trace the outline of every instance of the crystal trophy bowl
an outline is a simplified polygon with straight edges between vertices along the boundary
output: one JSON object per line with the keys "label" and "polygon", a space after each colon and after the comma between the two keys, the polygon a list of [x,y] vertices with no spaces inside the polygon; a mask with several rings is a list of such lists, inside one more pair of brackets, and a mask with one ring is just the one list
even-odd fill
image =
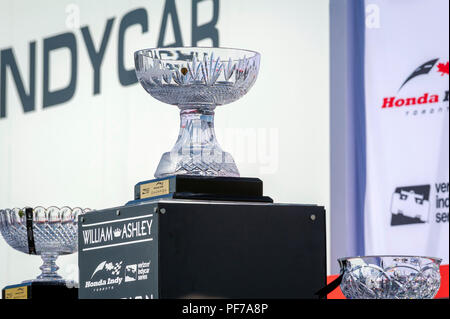
{"label": "crystal trophy bowl", "polygon": [[161,48],[138,50],[134,55],[137,78],[146,91],[152,96],[162,102],[178,106],[181,120],[180,129],[177,141],[171,151],[163,154],[155,174],[156,178],[179,174],[206,176],[230,176],[239,177],[239,172],[231,155],[223,151],[217,141],[214,130],[214,111],[216,106],[228,104],[244,96],[250,89],[255,82],[258,74],[260,62],[260,54],[252,51],[236,49],[188,47],[178,48]]}
{"label": "crystal trophy bowl", "polygon": [[88,209],[74,208],[64,207],[60,208],[52,206],[47,209],[39,206],[33,209],[28,208],[31,214],[27,217],[26,212],[27,208],[22,209],[18,208],[0,210],[0,232],[7,243],[13,248],[23,253],[40,255],[43,260],[43,264],[40,268],[42,272],[36,279],[24,281],[25,282],[50,282],[48,283],[67,282],[56,272],[59,268],[56,264],[56,260],[59,255],[64,255],[76,252],[78,248],[78,241],[77,222],[78,216],[90,210]]}
{"label": "crystal trophy bowl", "polygon": [[441,278],[440,273],[440,267],[441,259],[429,257],[401,256],[366,256],[364,257],[354,257],[338,259],[341,269],[342,279],[340,287],[346,298],[351,299],[430,299],[434,297],[439,290]]}

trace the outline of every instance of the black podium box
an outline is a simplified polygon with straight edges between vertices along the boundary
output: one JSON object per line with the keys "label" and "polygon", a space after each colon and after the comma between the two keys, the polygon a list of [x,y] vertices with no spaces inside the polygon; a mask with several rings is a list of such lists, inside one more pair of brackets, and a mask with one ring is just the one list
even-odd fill
{"label": "black podium box", "polygon": [[313,294],[326,284],[326,257],[325,212],[323,207],[311,205],[300,205],[261,203],[205,201],[172,199],[158,199],[138,205],[133,205],[91,212],[79,219],[79,298],[302,298],[318,298]]}

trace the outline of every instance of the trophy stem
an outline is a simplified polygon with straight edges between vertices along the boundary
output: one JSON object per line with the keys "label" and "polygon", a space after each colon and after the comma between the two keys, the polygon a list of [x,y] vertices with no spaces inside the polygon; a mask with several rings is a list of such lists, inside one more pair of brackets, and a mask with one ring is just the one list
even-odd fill
{"label": "trophy stem", "polygon": [[163,154],[161,160],[155,173],[155,177],[159,178],[172,175],[179,174],[203,176],[228,176],[239,177],[239,172],[231,155],[222,150],[216,138],[214,127],[214,104],[188,104],[184,105],[177,105],[180,109],[180,129],[177,141],[171,151]]}
{"label": "trophy stem", "polygon": [[198,107],[194,107],[189,105],[190,106],[179,106],[180,110],[180,129],[177,142],[174,148],[178,150],[181,142],[182,143],[181,147],[189,148],[189,151],[194,151],[203,149],[207,147],[217,147],[218,143],[216,139],[214,128],[214,112],[215,106],[211,105]]}
{"label": "trophy stem", "polygon": [[61,281],[64,279],[56,273],[59,268],[56,264],[56,260],[59,256],[58,253],[48,252],[44,252],[46,253],[41,253],[41,257],[43,261],[43,263],[40,267],[40,268],[42,272],[36,279],[36,281]]}

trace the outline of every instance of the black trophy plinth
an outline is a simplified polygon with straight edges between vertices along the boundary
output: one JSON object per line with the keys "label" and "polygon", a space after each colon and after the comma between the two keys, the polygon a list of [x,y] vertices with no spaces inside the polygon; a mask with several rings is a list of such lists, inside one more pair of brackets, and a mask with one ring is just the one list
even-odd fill
{"label": "black trophy plinth", "polygon": [[79,219],[79,259],[80,279],[79,298],[318,298],[314,293],[326,285],[326,258],[325,213],[324,207],[312,205],[273,204],[271,199],[262,195],[262,183],[259,179],[235,178],[204,178],[185,176],[176,176],[136,184],[135,199],[124,206],[88,213]]}
{"label": "black trophy plinth", "polygon": [[152,199],[165,198],[200,200],[227,201],[264,202],[272,203],[273,201],[269,196],[263,196],[263,184],[261,180],[257,178],[225,177],[191,176],[187,175],[177,175],[168,177],[141,182],[136,185],[134,191],[134,200],[126,204],[138,204]]}
{"label": "black trophy plinth", "polygon": [[2,291],[2,299],[44,299],[48,300],[63,299],[78,299],[78,288],[68,287],[65,283],[55,282],[57,283],[45,282],[32,282],[30,283],[25,283],[14,285],[6,286]]}

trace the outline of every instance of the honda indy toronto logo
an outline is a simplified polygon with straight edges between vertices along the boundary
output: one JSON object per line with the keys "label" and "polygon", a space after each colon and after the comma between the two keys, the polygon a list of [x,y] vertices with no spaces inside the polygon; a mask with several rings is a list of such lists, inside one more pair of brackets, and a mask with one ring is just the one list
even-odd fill
{"label": "honda indy toronto logo", "polygon": [[391,226],[405,225],[410,224],[427,223],[429,219],[430,205],[430,185],[421,185],[417,186],[413,186],[397,187],[392,195],[391,206]]}
{"label": "honda indy toronto logo", "polygon": [[[448,59],[434,58],[423,63],[414,69],[401,83],[396,95],[392,96],[387,96],[382,99],[381,105],[381,109],[385,110],[400,109],[404,110],[406,115],[418,115],[446,113],[448,112],[449,91],[448,89],[449,63]],[[442,86],[445,85],[445,89],[438,91],[435,86]],[[426,82],[422,81],[426,78]]]}
{"label": "honda indy toronto logo", "polygon": [[123,276],[121,276],[122,271],[122,267],[123,261],[113,263],[113,262],[102,261],[95,269],[91,275],[90,280],[86,281],[84,287],[87,288],[94,288],[93,291],[100,291],[113,289],[117,286],[121,285],[123,280]]}

